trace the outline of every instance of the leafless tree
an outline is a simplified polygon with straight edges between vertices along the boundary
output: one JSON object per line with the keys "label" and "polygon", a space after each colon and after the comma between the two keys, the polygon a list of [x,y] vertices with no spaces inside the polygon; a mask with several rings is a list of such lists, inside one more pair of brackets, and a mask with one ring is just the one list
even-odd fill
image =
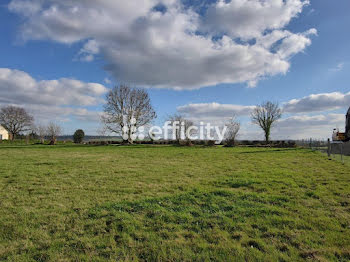
{"label": "leafless tree", "polygon": [[171,115],[168,117],[168,121],[169,121],[173,128],[172,127],[171,134],[169,135],[173,136],[173,140],[174,138],[179,145],[181,139],[181,135],[180,124],[183,120],[183,116],[175,113],[176,114]]}
{"label": "leafless tree", "polygon": [[101,126],[97,129],[97,133],[100,138],[101,141],[105,138],[106,134],[107,131],[105,126]]}
{"label": "leafless tree", "polygon": [[237,135],[240,129],[240,124],[237,120],[235,116],[233,116],[225,125],[227,128],[225,136],[226,144],[228,146],[234,146]]}
{"label": "leafless tree", "polygon": [[40,139],[41,144],[44,144],[45,140],[45,136],[48,134],[47,129],[47,127],[43,125],[40,124],[35,127],[35,132],[36,132]]}
{"label": "leafless tree", "polygon": [[189,128],[195,124],[190,120],[186,119],[185,117],[180,114],[175,113],[175,114],[168,117],[169,120],[171,124],[175,130],[172,130],[173,134],[175,135],[175,139],[178,144],[179,144],[181,140],[183,140],[190,141],[190,137],[196,132],[192,129]]}
{"label": "leafless tree", "polygon": [[50,145],[55,145],[57,141],[57,137],[62,134],[62,128],[57,124],[52,122],[48,124],[46,131],[47,131],[47,135],[50,139]]}
{"label": "leafless tree", "polygon": [[107,102],[104,107],[104,115],[102,116],[102,120],[109,131],[123,136],[123,139],[129,143],[133,143],[134,137],[139,127],[148,125],[157,116],[152,106],[148,93],[143,89],[133,88],[126,85],[115,86],[108,94],[106,98]]}
{"label": "leafless tree", "polygon": [[189,142],[190,142],[192,134],[193,136],[195,132],[195,130],[194,129],[190,129],[190,127],[194,126],[194,122],[190,120],[186,119],[184,119],[182,126],[180,130],[182,131],[180,132],[183,132],[184,139]]}
{"label": "leafless tree", "polygon": [[34,120],[33,118],[24,108],[12,106],[6,106],[0,109],[0,125],[2,125],[11,135],[11,139],[13,140],[19,133],[31,130],[33,121]]}
{"label": "leafless tree", "polygon": [[263,129],[265,136],[265,142],[268,144],[270,140],[271,129],[275,123],[276,121],[280,119],[282,115],[282,111],[279,107],[279,103],[273,102],[268,101],[266,102],[265,102],[260,105],[256,106],[251,114],[252,123],[253,123],[259,126],[259,127]]}

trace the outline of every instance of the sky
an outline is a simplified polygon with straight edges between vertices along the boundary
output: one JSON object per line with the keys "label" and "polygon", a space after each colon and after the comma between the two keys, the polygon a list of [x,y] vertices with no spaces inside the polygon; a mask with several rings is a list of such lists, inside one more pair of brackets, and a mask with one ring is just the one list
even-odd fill
{"label": "sky", "polygon": [[263,139],[263,133],[250,122],[250,111],[257,105],[269,100],[279,103],[283,110],[283,118],[274,126],[271,139],[325,139],[331,136],[333,128],[345,129],[345,113],[350,105],[350,33],[349,1],[313,0],[204,0],[135,0],[131,1],[117,0],[1,0],[0,8],[0,106],[13,105],[24,107],[35,117],[37,123],[43,124],[53,121],[61,125],[68,136],[81,127],[89,135],[98,135],[102,129],[100,121],[106,94],[110,88],[121,83],[147,89],[158,117],[153,124],[161,124],[175,111],[195,121],[204,121],[216,124],[223,123],[234,115],[241,123],[240,139]]}

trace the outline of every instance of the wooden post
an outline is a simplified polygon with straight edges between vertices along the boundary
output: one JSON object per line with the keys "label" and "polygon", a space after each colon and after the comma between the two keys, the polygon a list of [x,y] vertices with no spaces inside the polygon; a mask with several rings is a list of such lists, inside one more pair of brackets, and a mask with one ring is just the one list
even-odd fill
{"label": "wooden post", "polygon": [[343,143],[341,143],[341,160],[342,164],[344,164],[343,153]]}
{"label": "wooden post", "polygon": [[328,149],[327,147],[327,152],[329,160],[331,160],[331,156],[330,158],[331,152],[331,145],[329,137],[328,139],[327,145]]}

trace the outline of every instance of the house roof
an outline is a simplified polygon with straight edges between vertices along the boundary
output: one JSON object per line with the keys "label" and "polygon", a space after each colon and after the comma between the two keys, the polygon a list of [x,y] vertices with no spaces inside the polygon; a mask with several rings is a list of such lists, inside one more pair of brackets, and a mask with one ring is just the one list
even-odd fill
{"label": "house roof", "polygon": [[0,126],[0,130],[5,130],[6,132],[6,130],[1,124]]}

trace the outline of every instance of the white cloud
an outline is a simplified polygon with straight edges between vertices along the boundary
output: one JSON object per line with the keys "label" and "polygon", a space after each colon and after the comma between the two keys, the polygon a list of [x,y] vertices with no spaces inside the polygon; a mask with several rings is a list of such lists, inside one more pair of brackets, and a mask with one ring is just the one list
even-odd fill
{"label": "white cloud", "polygon": [[311,138],[316,139],[323,139],[331,137],[333,129],[337,127],[344,130],[345,122],[345,114],[323,114],[321,115],[316,115],[312,116],[308,115],[304,115],[292,116],[285,119],[280,120],[276,125],[274,129],[272,134],[275,139],[284,139],[288,138],[295,139],[307,139]]}
{"label": "white cloud", "polygon": [[32,104],[55,105],[66,105],[87,106],[96,105],[104,100],[99,97],[108,91],[103,85],[95,83],[86,83],[73,79],[63,78],[56,80],[44,80],[38,81],[25,72],[6,68],[0,68],[0,89],[2,94],[0,100],[1,103],[19,103]]}
{"label": "white cloud", "polygon": [[344,67],[344,64],[346,63],[342,62],[340,63],[339,63],[334,67],[329,69],[329,71],[333,72],[337,72],[341,71]]}
{"label": "white cloud", "polygon": [[[334,93],[316,94],[305,97],[301,99],[295,99],[283,104],[284,112],[288,114],[277,122],[273,129],[272,136],[273,139],[305,139],[312,138],[321,139],[330,137],[332,133],[333,128],[337,127],[343,130],[345,127],[345,118],[346,110],[350,105],[350,92],[346,94],[336,92]],[[190,104],[178,107],[177,110],[186,117],[196,122],[202,121],[217,125],[222,125],[230,118],[235,115],[240,119],[244,121],[241,126],[241,130],[239,139],[263,139],[262,131],[256,126],[250,123],[250,113],[255,106],[232,104],[206,103],[201,103],[197,104]],[[344,108],[344,114],[335,114],[326,111]],[[314,112],[322,112],[322,114],[315,115],[311,114],[305,114],[301,115],[300,113],[311,113]],[[299,113],[296,115],[290,115],[294,113]]]}
{"label": "white cloud", "polygon": [[11,1],[8,6],[9,10],[15,11],[16,12],[22,15],[29,17],[36,14],[41,11],[41,7],[42,3],[39,1]]}
{"label": "white cloud", "polygon": [[284,112],[295,113],[319,112],[339,109],[342,108],[348,108],[350,105],[350,92],[348,93],[332,92],[334,93],[328,93],[314,94],[304,97],[300,99],[293,99],[284,104]]}
{"label": "white cloud", "polygon": [[0,105],[5,105],[10,104],[24,107],[41,119],[62,119],[70,115],[85,121],[95,120],[99,117],[99,113],[87,110],[85,107],[97,105],[105,100],[101,97],[107,92],[107,88],[100,84],[96,83],[87,83],[73,79],[63,78],[56,80],[43,80],[39,81],[35,79],[27,73],[19,70],[4,68],[0,68],[0,90],[1,94],[0,101]]}
{"label": "white cloud", "polygon": [[[67,44],[86,41],[78,56],[85,61],[92,61],[97,53],[106,59],[106,68],[117,80],[135,85],[163,88],[192,89],[222,83],[245,83],[254,87],[260,78],[286,73],[290,66],[289,60],[291,55],[301,52],[311,43],[310,36],[315,33],[315,28],[304,33],[292,33],[282,29],[301,12],[308,1],[296,0],[277,0],[271,1],[249,0],[237,0],[226,3],[222,1],[209,5],[208,10],[204,16],[197,13],[196,8],[187,8],[181,4],[180,0],[105,0],[101,1],[85,0],[66,1],[52,0],[48,1],[36,0],[12,0],[9,5],[10,10],[24,17],[24,22],[19,31],[24,40],[37,39],[48,39]],[[157,11],[153,8],[160,3],[165,6],[166,12]]]}
{"label": "white cloud", "polygon": [[51,121],[70,122],[74,121],[78,125],[84,122],[88,122],[97,125],[100,121],[102,112],[98,111],[92,111],[85,108],[80,107],[66,106],[54,106],[31,104],[11,104],[16,106],[23,107],[31,114],[34,116],[36,122],[47,123]]}
{"label": "white cloud", "polygon": [[312,43],[311,42],[310,38],[307,38],[311,35],[317,35],[317,33],[316,29],[311,29],[301,34],[291,34],[282,40],[282,42],[277,51],[277,55],[278,53],[282,59],[288,58],[302,51],[308,46]]}
{"label": "white cloud", "polygon": [[[271,138],[272,140],[305,139],[321,139],[319,140],[330,138],[332,134],[334,128],[338,127],[342,130],[344,129],[345,119],[345,114],[322,114],[312,116],[308,115],[304,115],[292,116],[279,120],[272,129]],[[257,126],[249,122],[241,122],[241,128],[238,139],[245,140],[245,139],[254,140],[264,140],[264,134],[262,130]]]}
{"label": "white cloud", "polygon": [[295,17],[301,12],[304,6],[309,4],[309,1],[291,0],[282,1],[282,0],[267,1],[253,0],[239,0],[231,1],[219,0],[218,2],[210,6],[205,17],[203,19],[204,27],[208,29],[212,34],[216,34],[218,31],[226,34],[232,37],[238,37],[244,39],[250,39],[259,38],[265,31],[270,30],[280,29],[284,27]]}
{"label": "white cloud", "polygon": [[110,79],[106,77],[105,79],[104,77],[104,82],[107,84],[111,84],[112,83]]}
{"label": "white cloud", "polygon": [[85,43],[83,47],[80,51],[79,53],[80,57],[80,60],[87,62],[90,62],[94,60],[94,56],[98,54],[100,51],[99,44],[94,40],[89,40],[89,41]]}
{"label": "white cloud", "polygon": [[178,112],[184,115],[188,118],[192,120],[202,121],[217,122],[221,122],[231,118],[234,116],[248,116],[254,107],[255,106],[248,106],[228,104],[210,103],[201,103],[199,104],[190,104],[182,106],[177,108]]}

